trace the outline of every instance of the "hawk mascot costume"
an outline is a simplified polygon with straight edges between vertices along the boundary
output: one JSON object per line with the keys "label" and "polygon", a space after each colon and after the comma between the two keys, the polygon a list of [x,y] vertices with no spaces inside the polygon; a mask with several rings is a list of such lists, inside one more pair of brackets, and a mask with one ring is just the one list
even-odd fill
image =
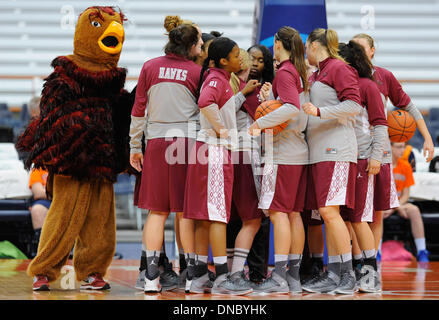
{"label": "hawk mascot costume", "polygon": [[40,105],[41,112],[39,118],[33,119],[17,142],[17,149],[28,152],[29,156],[25,164],[26,168],[34,167],[46,169],[49,173],[47,192],[52,195],[53,200],[43,226],[37,254],[28,267],[27,273],[34,278],[33,290],[49,290],[49,283],[57,279],[63,266],[67,263],[71,250],[74,245],[73,263],[78,281],[84,280],[80,289],[110,289],[109,284],[103,278],[113,258],[116,241],[115,208],[113,183],[117,180],[117,175],[129,168],[129,129],[132,104],[129,93],[123,89],[127,70],[117,66],[124,39],[124,15],[111,7],[90,7],[80,14],[75,30],[73,54],[55,58],[50,65],[55,69],[45,80]]}

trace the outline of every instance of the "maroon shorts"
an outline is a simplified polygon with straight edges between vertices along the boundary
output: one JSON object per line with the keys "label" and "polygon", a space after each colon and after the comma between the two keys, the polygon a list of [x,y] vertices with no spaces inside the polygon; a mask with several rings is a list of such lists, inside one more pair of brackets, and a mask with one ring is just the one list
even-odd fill
{"label": "maroon shorts", "polygon": [[374,212],[374,195],[375,175],[369,175],[367,171],[368,161],[367,159],[359,159],[357,163],[357,171],[355,185],[355,205],[353,209],[346,206],[340,207],[340,213],[342,217],[345,221],[356,222],[373,222]]}
{"label": "maroon shorts", "polygon": [[395,208],[399,206],[399,202],[396,190],[396,188],[393,176],[393,171],[392,164],[382,164],[381,167],[380,172],[376,175],[375,184],[374,203],[375,211],[381,211],[390,209]]}
{"label": "maroon shorts", "polygon": [[182,212],[184,207],[184,200],[186,176],[188,165],[188,150],[195,140],[187,138],[174,138],[170,139],[164,138],[155,138],[147,141],[142,172],[141,182],[138,195],[138,207],[155,211],[170,212]]}
{"label": "maroon shorts", "polygon": [[311,170],[310,171],[310,166],[307,166],[307,181],[306,190],[305,203],[305,207],[301,214],[302,215],[302,219],[305,225],[319,225],[323,224],[323,220],[318,211],[318,207],[314,187],[314,183]]}
{"label": "maroon shorts", "polygon": [[230,218],[234,173],[234,169],[230,152],[225,147],[210,145],[197,141],[195,145],[191,150],[186,182],[186,190],[184,202],[184,218],[199,220],[217,221],[227,223]]}
{"label": "maroon shorts", "polygon": [[258,195],[255,184],[255,179],[261,179],[260,175],[255,176],[250,161],[249,152],[242,151],[232,153],[232,158],[234,161],[234,179],[233,186],[232,205],[231,220],[239,218],[244,221],[260,218],[264,215],[261,209],[258,208],[258,201],[259,203]]}
{"label": "maroon shorts", "polygon": [[315,209],[315,205],[319,208],[330,206],[345,205],[353,209],[355,202],[355,189],[356,163],[344,162],[325,161],[310,165],[309,168],[311,171],[313,187],[314,194],[311,194],[307,204],[307,209]]}
{"label": "maroon shorts", "polygon": [[259,208],[266,210],[270,210],[287,213],[294,212],[300,212],[304,209],[307,178],[307,165],[293,165],[271,164],[266,163],[264,167],[262,180],[261,193],[259,204]]}

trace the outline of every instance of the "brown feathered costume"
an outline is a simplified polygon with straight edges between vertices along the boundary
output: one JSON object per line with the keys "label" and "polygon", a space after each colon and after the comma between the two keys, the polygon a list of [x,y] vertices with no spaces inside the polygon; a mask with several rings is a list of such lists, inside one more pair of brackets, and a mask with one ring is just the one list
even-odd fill
{"label": "brown feathered costume", "polygon": [[53,181],[48,184],[49,192],[53,192],[53,200],[43,227],[37,254],[29,266],[28,271],[29,276],[46,275],[51,282],[59,276],[61,267],[67,262],[71,248],[75,245],[73,262],[78,281],[93,273],[98,273],[104,276],[112,260],[114,254],[116,237],[113,184],[116,180],[117,174],[125,170],[129,165],[129,130],[131,107],[129,94],[123,89],[127,70],[117,67],[124,39],[123,14],[110,7],[90,7],[79,16],[75,31],[74,50],[72,55],[58,57],[52,61],[53,72],[45,80],[40,106],[41,112],[39,118],[33,120],[17,142],[17,149],[29,152],[29,156],[25,164],[28,169],[33,163],[35,167],[47,169]]}

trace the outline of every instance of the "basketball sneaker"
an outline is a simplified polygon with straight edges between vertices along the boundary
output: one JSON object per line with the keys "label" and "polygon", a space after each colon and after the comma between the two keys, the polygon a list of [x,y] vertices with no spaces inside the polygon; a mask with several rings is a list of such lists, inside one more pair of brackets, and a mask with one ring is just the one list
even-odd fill
{"label": "basketball sneaker", "polygon": [[253,292],[253,290],[249,284],[245,283],[239,279],[234,279],[237,281],[232,281],[226,274],[222,274],[216,277],[215,281],[213,282],[213,286],[211,292],[212,294],[221,295],[244,295]]}
{"label": "basketball sneaker", "polygon": [[111,288],[109,284],[102,278],[101,274],[97,273],[91,273],[87,278],[83,280],[80,286],[80,290],[108,290]]}
{"label": "basketball sneaker", "polygon": [[237,285],[243,288],[251,289],[253,290],[250,282],[246,277],[244,270],[236,272],[234,274],[230,275],[229,279]]}
{"label": "basketball sneaker", "polygon": [[178,289],[181,290],[185,291],[185,293],[190,293],[190,288],[192,280],[193,279],[189,279],[188,272],[188,271],[189,270],[185,269],[180,272],[178,282]]}
{"label": "basketball sneaker", "polygon": [[288,294],[289,292],[289,285],[286,279],[283,278],[275,272],[273,271],[269,277],[264,281],[260,283],[253,286],[254,291],[258,293],[269,293]]}
{"label": "basketball sneaker", "polygon": [[316,281],[319,277],[319,276],[323,274],[323,263],[315,262],[314,262],[311,267],[311,271],[309,275],[302,281],[301,280],[302,285],[307,285],[312,283]]}
{"label": "basketball sneaker", "polygon": [[159,280],[163,291],[169,291],[174,289],[178,287],[179,277],[172,267],[173,267],[172,263],[169,262],[164,264],[164,270],[160,275],[160,280]]}
{"label": "basketball sneaker", "polygon": [[144,290],[145,280],[145,275],[146,269],[144,269],[139,272],[137,280],[136,279],[135,289]]}
{"label": "basketball sneaker", "polygon": [[199,277],[193,277],[193,278],[190,285],[190,290],[189,288],[190,293],[210,293],[212,289],[213,284],[211,280],[209,279],[209,275],[210,274],[206,273]]}
{"label": "basketball sneaker", "polygon": [[42,275],[35,275],[33,279],[33,291],[50,291],[48,278],[46,276]]}
{"label": "basketball sneaker", "polygon": [[144,279],[144,292],[147,293],[159,293],[163,290],[162,289],[160,282],[160,276],[157,274],[153,279],[149,279],[147,273]]}
{"label": "basketball sneaker", "polygon": [[302,289],[308,292],[315,293],[333,293],[338,286],[340,282],[340,277],[331,271],[327,271],[322,273],[318,276],[311,282],[311,281],[307,283],[302,285]]}
{"label": "basketball sneaker", "polygon": [[287,281],[289,288],[289,292],[293,294],[301,294],[302,292],[302,288],[300,280],[294,279],[287,271]]}
{"label": "basketball sneaker", "polygon": [[334,291],[335,293],[342,294],[354,294],[354,293],[356,286],[356,280],[354,270],[342,273],[340,280],[340,283]]}
{"label": "basketball sneaker", "polygon": [[417,255],[417,261],[420,262],[429,262],[429,258],[430,252],[426,250],[421,250]]}
{"label": "basketball sneaker", "polygon": [[374,293],[381,292],[381,285],[380,276],[378,272],[374,270],[373,266],[364,265],[362,269],[362,276],[358,283],[359,291],[361,292],[370,293]]}

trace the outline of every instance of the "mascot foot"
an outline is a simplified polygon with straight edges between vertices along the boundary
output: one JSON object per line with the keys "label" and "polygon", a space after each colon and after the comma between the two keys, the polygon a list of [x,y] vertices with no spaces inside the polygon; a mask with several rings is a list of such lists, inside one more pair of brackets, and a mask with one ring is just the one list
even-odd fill
{"label": "mascot foot", "polygon": [[108,290],[111,288],[109,284],[105,281],[99,273],[92,273],[81,283],[80,290]]}
{"label": "mascot foot", "polygon": [[34,277],[33,284],[33,291],[50,291],[49,286],[49,282],[47,277],[43,275],[37,275]]}

